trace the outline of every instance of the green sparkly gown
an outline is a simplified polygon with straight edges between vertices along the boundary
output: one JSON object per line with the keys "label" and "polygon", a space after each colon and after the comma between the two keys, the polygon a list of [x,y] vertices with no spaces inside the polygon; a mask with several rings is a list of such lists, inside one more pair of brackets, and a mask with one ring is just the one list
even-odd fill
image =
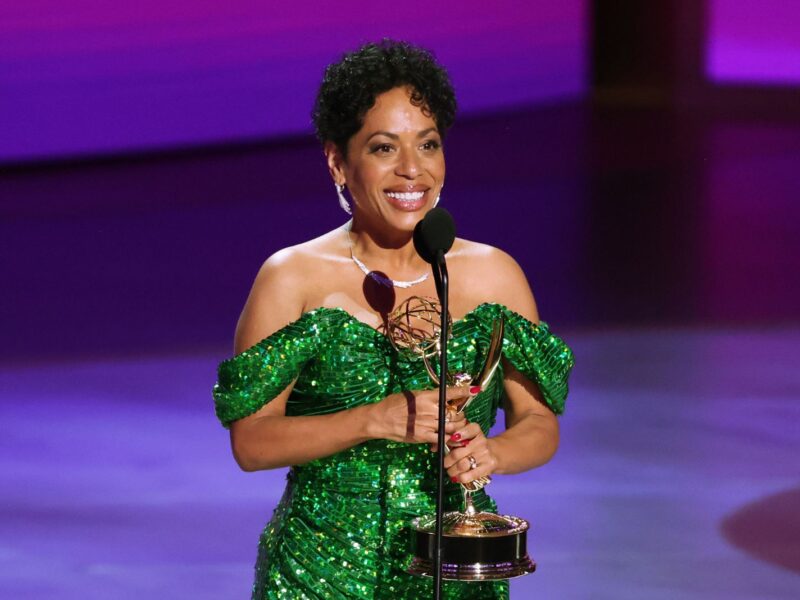
{"label": "green sparkly gown", "polygon": [[[414,517],[435,512],[435,457],[426,444],[412,444],[374,439],[331,456],[291,468],[285,493],[261,536],[252,598],[257,600],[278,598],[371,599],[417,599],[431,597],[432,579],[406,575],[404,569],[410,560],[408,524]],[[249,349],[220,364],[214,394],[217,416],[225,426],[256,411],[297,379],[286,406],[286,416],[321,415],[371,403],[403,390],[432,389],[432,384],[420,360],[396,351],[384,335],[340,309],[320,308],[307,313]],[[448,357],[451,371],[477,372],[486,354],[494,318],[505,318],[504,358],[520,372],[538,384],[550,409],[561,414],[567,392],[567,378],[573,364],[572,351],[542,323],[536,325],[500,304],[485,303],[454,323]],[[503,376],[500,371],[467,409],[467,417],[488,433],[501,401]],[[443,598],[490,600],[508,597],[508,582],[443,582]],[[461,507],[460,486],[447,482],[446,511]],[[495,502],[482,491],[475,495],[476,508],[496,512]]]}

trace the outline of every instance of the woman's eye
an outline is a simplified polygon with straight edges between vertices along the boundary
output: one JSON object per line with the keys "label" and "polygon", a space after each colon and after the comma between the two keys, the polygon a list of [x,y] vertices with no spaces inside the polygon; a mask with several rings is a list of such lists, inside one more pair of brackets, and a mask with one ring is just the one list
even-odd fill
{"label": "woman's eye", "polygon": [[441,144],[438,141],[434,140],[427,140],[423,145],[423,149],[428,150],[435,150],[439,148]]}
{"label": "woman's eye", "polygon": [[390,144],[380,144],[373,147],[372,150],[373,153],[387,153],[391,152],[393,148]]}

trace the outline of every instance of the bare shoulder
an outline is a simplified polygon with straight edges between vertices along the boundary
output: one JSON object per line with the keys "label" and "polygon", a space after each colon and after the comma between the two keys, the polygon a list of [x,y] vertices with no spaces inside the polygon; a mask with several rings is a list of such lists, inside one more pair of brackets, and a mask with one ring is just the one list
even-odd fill
{"label": "bare shoulder", "polygon": [[324,263],[326,255],[332,252],[332,240],[335,239],[335,231],[309,241],[279,250],[266,259],[258,271],[236,327],[235,342],[235,349],[237,353],[252,346],[286,325],[298,319],[306,311],[306,300],[310,293],[309,286],[317,279],[310,275]]}
{"label": "bare shoulder", "polygon": [[536,302],[526,275],[516,260],[506,252],[490,245],[462,239],[458,239],[451,253],[458,262],[458,273],[461,280],[459,287],[471,296],[477,294],[473,301],[474,305],[483,302],[499,303],[520,314],[533,322],[539,322],[539,317]]}

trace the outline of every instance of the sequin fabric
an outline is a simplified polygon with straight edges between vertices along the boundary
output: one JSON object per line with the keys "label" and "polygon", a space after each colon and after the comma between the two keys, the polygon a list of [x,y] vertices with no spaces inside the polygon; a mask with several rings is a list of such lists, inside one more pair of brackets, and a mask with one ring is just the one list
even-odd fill
{"label": "sequin fabric", "polygon": [[[418,599],[432,596],[432,580],[404,573],[409,560],[410,520],[435,511],[435,456],[426,445],[373,440],[334,455],[291,468],[283,497],[260,538],[252,599]],[[340,309],[320,308],[307,313],[244,352],[220,364],[214,395],[217,416],[225,426],[256,411],[297,379],[285,409],[288,416],[318,415],[373,403],[401,390],[432,389],[432,384],[420,360],[393,347],[384,335]],[[567,393],[567,380],[574,361],[570,348],[550,331],[547,323],[534,324],[502,305],[487,302],[454,323],[448,357],[451,371],[478,372],[487,352],[494,318],[505,318],[504,358],[528,378],[537,382],[550,409],[560,415]],[[489,433],[502,397],[502,370],[468,407],[467,418]],[[447,582],[443,584],[443,598],[484,600],[508,598],[508,582]],[[461,509],[460,487],[447,483],[446,510]],[[478,510],[497,511],[494,501],[481,490],[474,498]]]}

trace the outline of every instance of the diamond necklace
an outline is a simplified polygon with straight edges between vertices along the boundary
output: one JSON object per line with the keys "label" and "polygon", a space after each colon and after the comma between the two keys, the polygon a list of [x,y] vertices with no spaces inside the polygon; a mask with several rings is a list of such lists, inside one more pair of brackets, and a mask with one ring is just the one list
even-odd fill
{"label": "diamond necklace", "polygon": [[387,287],[407,288],[423,282],[428,278],[429,274],[426,273],[416,279],[409,281],[394,280],[384,276],[377,272],[371,270],[360,260],[354,255],[352,238],[350,234],[352,222],[346,228],[349,245],[350,254],[353,261],[365,275],[371,278],[378,283]]}

